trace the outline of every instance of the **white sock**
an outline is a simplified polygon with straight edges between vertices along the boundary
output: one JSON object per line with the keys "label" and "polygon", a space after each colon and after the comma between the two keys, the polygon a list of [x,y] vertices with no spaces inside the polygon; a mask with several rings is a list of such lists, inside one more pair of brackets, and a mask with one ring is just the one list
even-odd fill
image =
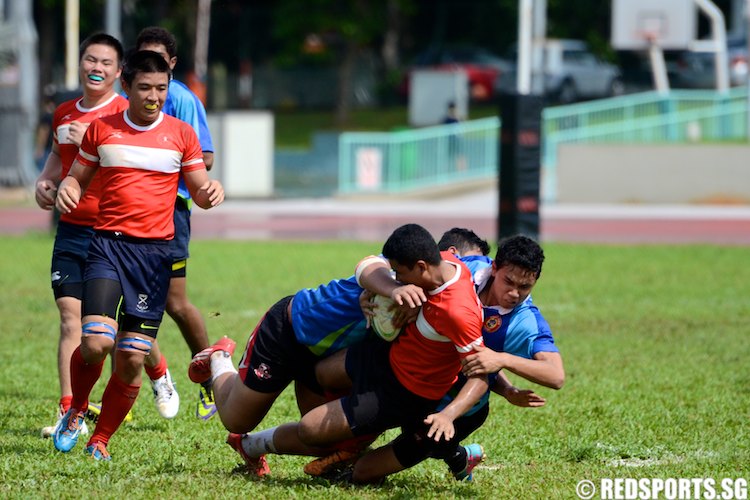
{"label": "white sock", "polygon": [[243,448],[248,455],[252,457],[258,457],[267,453],[276,453],[276,449],[273,442],[273,435],[278,427],[274,427],[254,433],[244,435],[241,441]]}
{"label": "white sock", "polygon": [[212,380],[215,380],[225,373],[232,373],[236,374],[237,372],[232,363],[231,355],[224,351],[215,351],[210,358],[210,363],[212,376]]}

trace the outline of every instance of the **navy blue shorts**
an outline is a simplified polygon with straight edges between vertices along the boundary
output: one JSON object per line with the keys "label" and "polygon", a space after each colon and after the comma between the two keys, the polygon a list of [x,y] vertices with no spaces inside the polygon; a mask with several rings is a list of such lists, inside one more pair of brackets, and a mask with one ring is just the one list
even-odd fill
{"label": "navy blue shorts", "polygon": [[85,265],[90,243],[94,233],[93,227],[81,226],[60,221],[57,227],[51,262],[51,285],[56,300],[62,297],[73,297],[82,300],[82,287]]}
{"label": "navy blue shorts", "polygon": [[[92,239],[84,275],[84,282],[97,279],[107,279],[119,282],[122,289],[123,302],[119,310],[128,315],[146,320],[161,321],[165,308],[170,279],[172,259],[167,241],[138,239],[98,231]],[[117,309],[117,304],[110,304],[112,309]]]}
{"label": "navy blue shorts", "polygon": [[399,426],[412,427],[419,425],[426,416],[435,412],[438,401],[424,398],[413,393],[404,387],[398,380],[392,370],[389,358],[391,344],[379,338],[369,338],[348,348],[345,363],[346,371],[353,383],[351,396],[342,398],[342,407],[352,432],[356,435],[374,434]]}
{"label": "navy blue shorts", "polygon": [[175,231],[174,238],[170,240],[169,245],[172,256],[173,262],[183,261],[189,258],[189,243],[191,232],[191,228],[190,219],[191,213],[184,199],[178,197],[175,202],[174,217],[174,223]]}
{"label": "navy blue shorts", "polygon": [[239,374],[245,385],[258,392],[271,393],[281,391],[294,380],[302,384],[319,394],[323,392],[315,377],[315,365],[320,359],[297,340],[288,310],[292,295],[280,300],[269,309],[255,328],[249,339],[239,367]]}

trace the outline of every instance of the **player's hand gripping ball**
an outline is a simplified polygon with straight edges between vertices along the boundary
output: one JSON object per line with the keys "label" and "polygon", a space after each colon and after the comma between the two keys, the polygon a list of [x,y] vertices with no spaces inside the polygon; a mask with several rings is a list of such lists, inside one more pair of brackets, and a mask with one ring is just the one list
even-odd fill
{"label": "player's hand gripping ball", "polygon": [[400,329],[393,326],[394,311],[391,307],[397,305],[391,298],[380,295],[374,295],[371,302],[377,306],[374,309],[374,315],[371,319],[372,326],[376,333],[383,339],[389,342],[393,341],[400,333]]}

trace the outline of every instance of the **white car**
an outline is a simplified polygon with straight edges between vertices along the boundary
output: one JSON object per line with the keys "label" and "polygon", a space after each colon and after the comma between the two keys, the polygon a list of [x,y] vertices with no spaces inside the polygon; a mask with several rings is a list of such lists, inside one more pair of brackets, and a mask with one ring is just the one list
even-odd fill
{"label": "white car", "polygon": [[[580,40],[560,39],[547,39],[545,43],[544,58],[545,92],[552,102],[566,104],[581,100],[617,96],[623,94],[625,89],[620,69],[616,66],[600,59],[591,52],[585,42]],[[516,87],[516,73],[515,69],[500,76],[499,86],[501,91],[512,92]],[[515,64],[517,58],[516,50],[512,49],[509,55]]]}

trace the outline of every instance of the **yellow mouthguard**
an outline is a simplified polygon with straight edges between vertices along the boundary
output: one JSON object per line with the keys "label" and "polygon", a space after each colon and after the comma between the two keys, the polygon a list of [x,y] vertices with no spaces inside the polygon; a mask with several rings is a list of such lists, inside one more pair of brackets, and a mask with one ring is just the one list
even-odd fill
{"label": "yellow mouthguard", "polygon": [[158,108],[157,104],[147,104],[145,105],[146,109],[150,110],[154,110]]}

